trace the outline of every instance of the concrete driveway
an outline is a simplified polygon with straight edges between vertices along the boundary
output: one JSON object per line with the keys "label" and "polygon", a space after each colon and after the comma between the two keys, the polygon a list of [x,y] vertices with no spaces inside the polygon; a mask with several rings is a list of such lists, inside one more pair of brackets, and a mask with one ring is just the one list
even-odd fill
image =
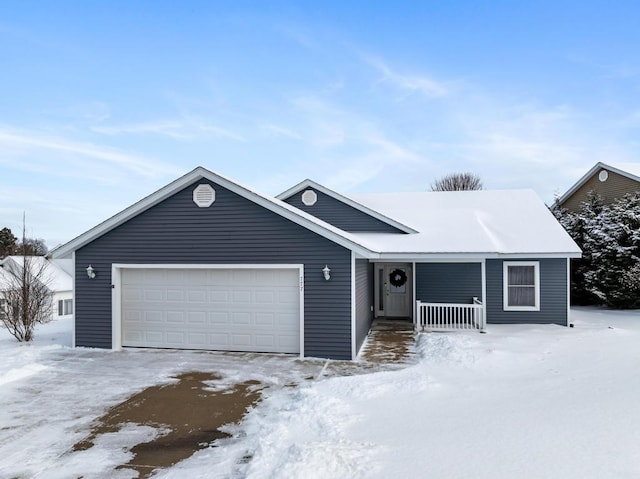
{"label": "concrete driveway", "polygon": [[386,363],[375,360],[344,362],[305,359],[284,355],[164,350],[128,350],[117,352],[92,349],[71,349],[41,340],[40,344],[22,345],[0,342],[0,358],[9,361],[5,375],[0,370],[0,403],[4,405],[0,412],[0,477],[146,477],[159,468],[166,468],[190,456],[198,449],[209,447],[227,435],[220,426],[240,421],[247,409],[259,403],[262,396],[282,388],[295,387],[302,383],[333,376],[358,374],[403,366],[396,362]]}

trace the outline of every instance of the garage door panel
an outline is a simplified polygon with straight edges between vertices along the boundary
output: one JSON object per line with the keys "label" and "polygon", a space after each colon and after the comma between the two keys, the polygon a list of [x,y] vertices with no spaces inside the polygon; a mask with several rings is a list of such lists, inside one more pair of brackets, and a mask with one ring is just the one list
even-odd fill
{"label": "garage door panel", "polygon": [[260,290],[255,291],[255,303],[262,304],[274,304],[276,299],[276,294],[274,291]]}
{"label": "garage door panel", "polygon": [[173,289],[167,289],[166,292],[166,298],[168,302],[170,302],[175,301],[180,302],[184,301],[185,297],[185,293],[183,290]]}
{"label": "garage door panel", "polygon": [[122,346],[276,352],[299,353],[300,306],[299,275],[298,269],[140,269],[122,269]]}
{"label": "garage door panel", "polygon": [[144,322],[161,323],[165,322],[164,321],[164,316],[162,311],[145,311],[144,314]]}
{"label": "garage door panel", "polygon": [[209,298],[210,296],[210,301],[216,303],[226,303],[229,299],[228,291],[222,290],[211,290],[210,293]]}
{"label": "garage door panel", "polygon": [[251,314],[248,312],[232,312],[231,315],[231,322],[234,325],[247,326],[251,325]]}
{"label": "garage door panel", "polygon": [[256,326],[274,326],[276,322],[275,319],[275,314],[271,313],[264,312],[260,312],[255,315]]}
{"label": "garage door panel", "polygon": [[167,332],[165,337],[166,341],[166,342],[178,344],[185,345],[187,344],[186,339],[186,333],[182,332],[178,332],[174,331],[175,332]]}
{"label": "garage door panel", "polygon": [[190,324],[205,324],[207,321],[207,312],[205,311],[187,311],[186,314],[187,318],[187,322]]}
{"label": "garage door panel", "polygon": [[209,314],[210,322],[213,324],[220,324],[222,325],[227,324],[230,322],[228,313],[223,311],[214,311],[216,312],[212,312]]}

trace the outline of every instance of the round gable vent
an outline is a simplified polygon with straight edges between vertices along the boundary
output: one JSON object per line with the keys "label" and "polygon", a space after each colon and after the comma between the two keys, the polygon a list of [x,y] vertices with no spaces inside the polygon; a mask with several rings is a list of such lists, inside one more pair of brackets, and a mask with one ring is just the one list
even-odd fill
{"label": "round gable vent", "polygon": [[302,195],[302,201],[304,205],[309,206],[313,206],[317,201],[317,196],[316,192],[310,189],[307,189]]}
{"label": "round gable vent", "polygon": [[193,191],[193,200],[195,204],[199,207],[209,207],[215,200],[215,191],[210,185],[206,184],[199,184]]}
{"label": "round gable vent", "polygon": [[608,177],[608,172],[605,170],[601,170],[599,173],[598,177],[601,183],[607,181]]}

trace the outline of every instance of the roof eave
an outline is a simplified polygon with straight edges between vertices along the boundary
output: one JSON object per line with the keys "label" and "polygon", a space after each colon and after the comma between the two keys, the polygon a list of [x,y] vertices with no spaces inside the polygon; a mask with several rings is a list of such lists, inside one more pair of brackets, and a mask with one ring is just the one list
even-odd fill
{"label": "roof eave", "polygon": [[502,259],[506,258],[521,259],[525,259],[538,258],[542,259],[551,258],[579,258],[583,255],[579,252],[537,252],[515,253],[489,252],[391,252],[382,252],[377,255],[377,259],[382,260],[389,260],[402,261],[400,260],[413,261],[421,260],[428,261],[454,261],[469,260],[478,261],[486,259]]}
{"label": "roof eave", "polygon": [[419,233],[419,231],[367,207],[356,201],[332,190],[310,179],[306,179],[301,182],[276,196],[277,199],[284,200],[305,189],[311,187],[327,195],[379,220],[408,234],[412,234]]}
{"label": "roof eave", "polygon": [[561,205],[577,191],[581,187],[600,169],[607,169],[620,175],[640,183],[640,177],[637,176],[625,171],[602,162],[598,162],[570,188],[561,196],[557,199],[557,203]]}
{"label": "roof eave", "polygon": [[68,242],[53,249],[50,253],[51,258],[65,258],[75,251],[176,193],[201,178],[217,183],[233,192],[270,210],[346,248],[366,257],[371,257],[372,251],[350,238],[346,237],[348,233],[342,234],[334,227],[290,205],[263,195],[202,167],[198,167],[137,202]]}

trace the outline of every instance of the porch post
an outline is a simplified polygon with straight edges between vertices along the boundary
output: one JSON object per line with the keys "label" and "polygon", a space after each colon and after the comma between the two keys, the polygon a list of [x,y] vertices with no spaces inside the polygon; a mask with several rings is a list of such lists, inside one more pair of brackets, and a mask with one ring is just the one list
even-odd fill
{"label": "porch post", "polygon": [[411,301],[412,303],[413,321],[415,325],[418,318],[417,314],[418,314],[416,303],[416,265],[415,260],[412,264],[412,294]]}
{"label": "porch post", "polygon": [[481,332],[485,332],[486,328],[487,320],[487,306],[486,283],[486,258],[481,260],[481,271],[482,293],[482,312],[483,318]]}

